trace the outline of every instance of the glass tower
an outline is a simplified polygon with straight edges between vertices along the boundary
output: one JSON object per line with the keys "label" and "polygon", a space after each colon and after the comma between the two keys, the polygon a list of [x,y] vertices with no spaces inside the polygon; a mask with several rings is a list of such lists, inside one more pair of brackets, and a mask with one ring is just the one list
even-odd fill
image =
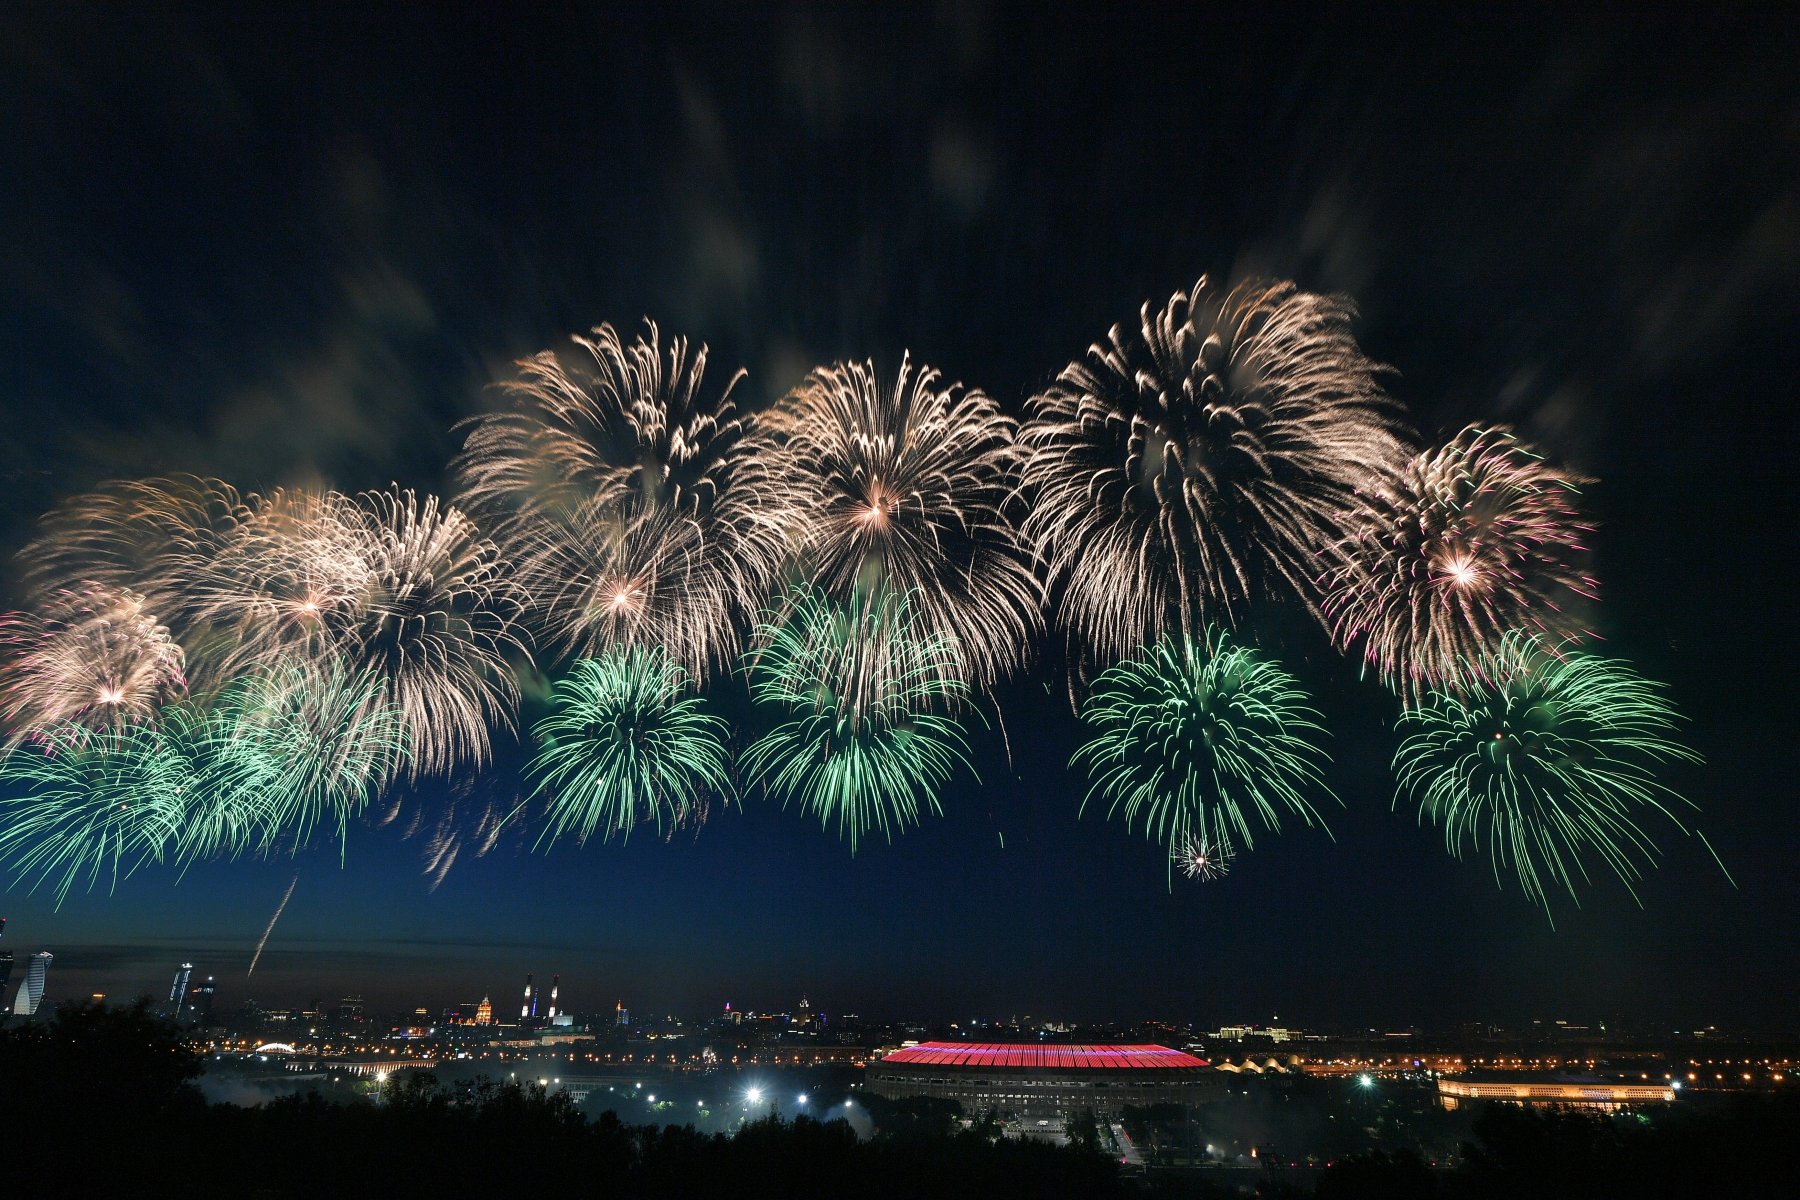
{"label": "glass tower", "polygon": [[13,1010],[15,1015],[30,1017],[34,1015],[42,1001],[48,968],[53,958],[53,953],[41,950],[32,956],[26,979],[22,981],[15,999]]}

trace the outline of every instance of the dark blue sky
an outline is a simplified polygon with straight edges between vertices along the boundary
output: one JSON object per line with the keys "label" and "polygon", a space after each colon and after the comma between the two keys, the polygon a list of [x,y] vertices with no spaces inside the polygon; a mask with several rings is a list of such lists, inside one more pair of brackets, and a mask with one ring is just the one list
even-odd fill
{"label": "dark blue sky", "polygon": [[[561,972],[570,1002],[640,1010],[815,1004],[864,1012],[1390,1023],[1536,1015],[1772,1023],[1790,1019],[1795,993],[1794,645],[1789,574],[1800,269],[1800,40],[1776,7],[1569,21],[1564,6],[1422,12],[1176,5],[1072,15],[1039,6],[477,9],[24,5],[0,14],[0,457],[9,553],[55,500],[103,478],[177,470],[219,474],[247,489],[318,476],[350,491],[391,481],[440,488],[458,419],[482,409],[508,362],[603,320],[630,327],[643,315],[713,346],[715,370],[747,365],[746,399],[767,403],[816,362],[853,355],[896,366],[902,349],[1014,407],[1108,327],[1205,273],[1273,272],[1359,300],[1359,334],[1429,437],[1476,418],[1505,419],[1602,484],[1591,491],[1607,644],[1671,686],[1708,765],[1675,773],[1740,885],[1731,889],[1697,842],[1674,835],[1638,906],[1605,880],[1557,924],[1389,804],[1393,703],[1305,630],[1263,630],[1319,697],[1333,731],[1334,839],[1303,828],[1258,844],[1221,883],[1167,887],[1161,850],[1089,813],[1064,762],[1079,736],[1059,677],[1019,680],[1006,706],[1016,772],[990,734],[937,821],[860,853],[754,797],[691,838],[533,853],[526,833],[459,861],[434,891],[409,816],[442,810],[443,787],[407,797],[393,826],[356,829],[347,853],[140,873],[110,895],[4,896],[8,946],[57,951],[53,994],[158,987],[184,956],[220,977],[222,999],[285,1003],[358,991],[394,1005],[514,996],[526,971]],[[297,867],[300,882],[253,981],[242,979],[253,944]],[[518,785],[506,769],[466,786],[504,801]]]}

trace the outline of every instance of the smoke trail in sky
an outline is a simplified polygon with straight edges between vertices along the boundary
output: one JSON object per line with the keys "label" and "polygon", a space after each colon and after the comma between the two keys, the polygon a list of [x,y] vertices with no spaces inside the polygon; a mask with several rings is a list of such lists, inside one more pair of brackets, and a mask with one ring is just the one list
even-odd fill
{"label": "smoke trail in sky", "polygon": [[246,979],[253,973],[275,925],[285,908],[297,883],[298,872],[296,872],[263,933],[259,941],[246,974]]}

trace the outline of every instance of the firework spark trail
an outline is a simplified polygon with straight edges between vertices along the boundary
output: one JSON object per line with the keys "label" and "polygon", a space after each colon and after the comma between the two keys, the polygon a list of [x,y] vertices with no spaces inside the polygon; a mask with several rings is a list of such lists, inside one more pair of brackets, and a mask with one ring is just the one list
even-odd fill
{"label": "firework spark trail", "polygon": [[1358,494],[1391,486],[1408,456],[1397,407],[1378,384],[1381,369],[1363,354],[1349,330],[1354,311],[1347,299],[1300,292],[1292,283],[1249,281],[1223,293],[1203,278],[1189,293],[1177,293],[1160,312],[1143,306],[1139,332],[1115,328],[1032,402],[1024,430],[1025,537],[1046,558],[1052,582],[1061,585],[1059,620],[1100,661],[1117,661],[1168,631],[1199,639],[1208,625],[1229,620],[1251,599],[1291,597],[1314,609],[1317,551],[1342,540]]}
{"label": "firework spark trail", "polygon": [[809,581],[836,601],[846,601],[853,589],[880,586],[907,597],[921,629],[955,644],[972,683],[983,690],[1022,664],[1041,617],[1042,593],[1032,560],[1009,513],[1018,491],[1017,425],[983,392],[940,383],[938,372],[903,361],[892,386],[877,378],[872,362],[819,367],[761,423],[771,447],[773,507]]}
{"label": "firework spark trail", "polygon": [[701,682],[738,651],[741,619],[755,613],[775,582],[784,550],[766,501],[767,467],[731,397],[741,370],[712,398],[701,397],[708,354],[703,346],[690,356],[686,339],[673,338],[664,355],[655,323],[646,322],[648,334],[627,344],[609,324],[574,340],[587,361],[569,368],[547,351],[518,364],[521,377],[503,386],[511,408],[473,422],[463,452],[453,465],[465,505],[491,527],[532,597],[532,608],[557,649],[591,657],[612,646],[662,647]]}
{"label": "firework spark trail", "polygon": [[1577,489],[1586,480],[1552,467],[1505,429],[1470,426],[1441,449],[1414,457],[1395,488],[1362,494],[1351,534],[1332,550],[1323,582],[1323,606],[1337,644],[1347,651],[1361,641],[1365,658],[1389,686],[1409,697],[1484,662],[1505,635],[1516,630],[1535,632],[1555,645],[1581,638],[1580,604],[1596,597],[1595,581],[1583,573],[1584,537],[1592,530],[1576,510]]}
{"label": "firework spark trail", "polygon": [[469,821],[467,796],[454,798],[440,815],[435,828],[427,841],[422,872],[430,881],[428,891],[436,892],[464,850],[470,850],[476,858],[490,853],[510,818],[495,801],[489,800],[479,805],[479,814]]}
{"label": "firework spark trail", "polygon": [[285,909],[297,883],[298,872],[296,872],[258,942],[246,974],[246,979],[253,973],[275,925]]}
{"label": "firework spark trail", "polygon": [[1468,849],[1490,853],[1496,884],[1503,868],[1511,867],[1527,897],[1549,910],[1547,885],[1559,885],[1578,901],[1577,884],[1591,882],[1587,858],[1598,858],[1630,891],[1659,853],[1644,825],[1646,818],[1662,818],[1686,832],[1670,806],[1689,804],[1654,776],[1663,763],[1700,761],[1695,753],[1669,739],[1678,715],[1656,685],[1639,677],[1623,662],[1549,646],[1529,634],[1511,634],[1454,690],[1434,690],[1404,710],[1399,727],[1409,732],[1393,757],[1399,793],[1418,805],[1419,820],[1442,826],[1448,850],[1460,859]]}

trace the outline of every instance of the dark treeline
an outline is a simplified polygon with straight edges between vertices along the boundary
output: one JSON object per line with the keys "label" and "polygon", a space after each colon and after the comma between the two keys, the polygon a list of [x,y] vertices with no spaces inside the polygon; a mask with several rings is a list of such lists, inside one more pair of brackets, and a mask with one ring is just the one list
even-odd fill
{"label": "dark treeline", "polygon": [[684,1127],[627,1127],[609,1113],[591,1121],[564,1097],[493,1082],[455,1093],[424,1073],[402,1073],[383,1091],[381,1103],[337,1103],[312,1093],[253,1107],[207,1104],[198,1092],[201,1058],[141,1003],[132,1007],[66,1006],[51,1019],[0,1033],[0,1116],[10,1149],[31,1155],[37,1194],[162,1196],[192,1193],[276,1198],[335,1196],[484,1197],[555,1186],[566,1195],[631,1198],[910,1197],[1307,1196],[1328,1200],[1495,1200],[1506,1198],[1788,1197],[1797,1194],[1800,1104],[1794,1096],[1741,1100],[1709,1111],[1679,1109],[1649,1121],[1494,1107],[1484,1114],[1457,1170],[1436,1172],[1405,1152],[1352,1157],[1321,1173],[1315,1189],[1261,1173],[1215,1170],[1132,1179],[1087,1144],[1064,1148],[1004,1139],[991,1121],[965,1131],[944,1104],[871,1105],[879,1132],[863,1141],[843,1122],[767,1119],[728,1135],[709,1135]]}

